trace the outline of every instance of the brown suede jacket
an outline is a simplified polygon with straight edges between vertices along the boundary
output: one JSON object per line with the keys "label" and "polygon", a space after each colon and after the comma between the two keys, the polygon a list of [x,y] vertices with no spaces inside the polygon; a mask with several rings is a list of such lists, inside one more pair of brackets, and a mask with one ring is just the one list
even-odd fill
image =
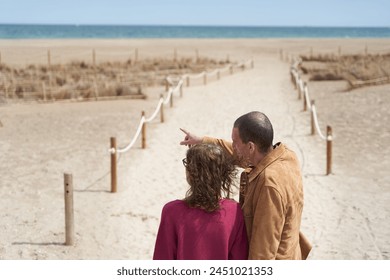
{"label": "brown suede jacket", "polygon": [[[241,174],[240,189],[240,201],[244,214],[249,243],[249,259],[278,259],[293,260],[306,259],[311,249],[311,245],[300,231],[301,218],[303,207],[303,186],[299,163],[294,152],[287,148],[284,144],[278,143],[274,147],[257,166],[246,170]],[[204,137],[202,142],[218,144],[223,147],[226,152],[233,156],[232,143],[221,139],[217,139],[208,137]]]}

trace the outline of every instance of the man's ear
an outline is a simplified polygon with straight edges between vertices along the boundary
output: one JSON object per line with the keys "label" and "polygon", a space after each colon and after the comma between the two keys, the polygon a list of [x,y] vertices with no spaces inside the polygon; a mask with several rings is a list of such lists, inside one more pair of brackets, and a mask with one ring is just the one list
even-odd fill
{"label": "man's ear", "polygon": [[256,146],[253,142],[249,141],[249,146],[250,152],[255,152]]}

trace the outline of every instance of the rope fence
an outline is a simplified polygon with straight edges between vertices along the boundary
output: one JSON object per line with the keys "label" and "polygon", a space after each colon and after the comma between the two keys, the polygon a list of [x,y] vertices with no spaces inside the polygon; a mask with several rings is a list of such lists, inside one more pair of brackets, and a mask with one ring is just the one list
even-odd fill
{"label": "rope fence", "polygon": [[[61,65],[68,61],[85,61],[86,63],[109,62],[122,61],[126,60],[133,65],[142,60],[155,59],[163,57],[177,61],[181,59],[191,59],[196,62],[202,61],[205,57],[201,57],[198,49],[190,50],[186,49],[179,52],[176,48],[172,50],[160,50],[156,52],[151,49],[140,49],[137,47],[116,46],[108,50],[104,48],[93,48],[91,51],[90,46],[81,46],[77,49],[73,48],[66,49],[62,47],[60,50],[55,48],[43,48],[36,50],[23,51],[23,54],[19,48],[3,50],[0,49],[0,64],[2,63],[12,65],[18,67],[24,67],[33,64],[50,66],[56,64]],[[223,59],[229,62],[229,53],[225,56],[220,55],[219,59]]]}
{"label": "rope fence", "polygon": [[332,170],[332,143],[333,139],[331,126],[328,125],[326,131],[326,137],[322,132],[319,125],[317,110],[316,112],[315,100],[311,100],[310,97],[308,88],[307,83],[303,81],[299,73],[299,67],[302,62],[301,58],[297,59],[295,58],[290,69],[291,80],[298,92],[298,100],[303,99],[303,111],[307,111],[307,108],[311,113],[311,135],[315,135],[317,133],[322,140],[326,141],[326,175],[331,174]]}
{"label": "rope fence", "polygon": [[166,88],[169,90],[165,100],[162,94],[161,96],[155,110],[149,118],[146,118],[144,110],[142,111],[141,118],[135,133],[130,142],[125,146],[121,148],[117,148],[115,137],[110,137],[110,148],[108,151],[111,155],[111,192],[114,193],[117,191],[117,155],[129,151],[135,144],[141,134],[141,143],[142,149],[146,149],[146,124],[152,122],[158,115],[160,112],[160,120],[162,124],[164,121],[164,105],[170,104],[170,107],[173,107],[174,94],[180,93],[180,97],[182,97],[184,80],[187,80],[187,88],[190,84],[190,79],[196,79],[203,78],[204,85],[206,85],[208,76],[215,75],[217,74],[220,79],[220,73],[224,71],[229,71],[231,75],[234,73],[234,69],[240,69],[244,70],[247,68],[254,68],[254,63],[252,59],[239,64],[231,65],[222,69],[217,69],[210,72],[205,71],[199,74],[188,75],[184,75],[178,78],[168,76],[166,79]]}
{"label": "rope fence", "polygon": [[[55,50],[47,49],[22,54],[28,58],[25,63],[16,63],[20,66],[25,65],[25,69],[10,68],[6,65],[15,65],[14,61],[21,61],[12,57],[20,57],[20,50],[8,50],[6,54],[0,52],[1,57],[0,66],[6,71],[0,71],[0,94],[6,101],[40,101],[38,102],[105,100],[121,98],[143,98],[142,87],[159,85],[167,75],[165,67],[169,66],[169,59],[172,55],[167,54],[164,59],[151,52],[143,51],[143,59],[146,64],[138,67],[147,67],[149,75],[122,69],[111,78],[110,74],[111,68],[107,70],[102,70],[102,66],[97,64],[98,58],[100,63],[106,62],[115,70],[119,66],[115,63],[126,61],[127,65],[135,65],[137,61],[140,61],[138,48],[126,51],[123,47],[114,53],[117,62],[113,60],[113,53],[103,49],[98,52],[94,49],[90,50],[83,49],[76,52],[63,51],[59,52]],[[212,80],[219,80],[223,74],[227,73],[231,74],[238,69],[244,70],[248,65],[243,64],[233,64],[221,69],[216,69],[211,72],[205,71],[196,75],[186,75],[182,77],[188,87],[191,83],[206,84]],[[212,59],[200,57],[197,48],[194,58],[189,50],[183,51],[181,59],[185,65],[190,61],[195,61],[206,68],[208,63],[217,63]],[[173,61],[179,61],[177,49],[173,51]],[[156,72],[154,63],[161,63],[161,69]],[[227,59],[222,61],[230,64],[228,54]],[[160,59],[156,61],[148,61],[148,59]],[[183,55],[192,55],[187,58]],[[67,60],[68,64],[62,64]],[[28,61],[36,63],[28,63]]]}

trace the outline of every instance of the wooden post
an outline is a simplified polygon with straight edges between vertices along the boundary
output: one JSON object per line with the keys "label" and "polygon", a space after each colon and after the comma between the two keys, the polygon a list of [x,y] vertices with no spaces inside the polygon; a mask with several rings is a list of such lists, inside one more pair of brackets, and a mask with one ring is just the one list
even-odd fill
{"label": "wooden post", "polygon": [[181,82],[180,89],[180,97],[183,97],[183,85]]}
{"label": "wooden post", "polygon": [[12,99],[15,99],[15,88],[16,90],[14,75],[14,71],[16,70],[11,70],[11,79],[10,83],[11,81],[10,85],[12,94]]}
{"label": "wooden post", "polygon": [[307,98],[306,96],[307,86],[306,82],[304,82],[303,97],[303,111],[306,111],[307,109],[307,103],[306,105],[307,101],[306,98]]}
{"label": "wooden post", "polygon": [[171,89],[172,91],[172,93],[170,97],[170,106],[172,109],[173,105],[173,99],[174,97],[173,92],[174,94],[173,89]]}
{"label": "wooden post", "polygon": [[332,128],[329,126],[327,126],[327,160],[326,175],[329,175],[332,171]]}
{"label": "wooden post", "polygon": [[5,92],[5,96],[7,100],[9,98],[8,93],[9,84],[4,84]]}
{"label": "wooden post", "polygon": [[311,102],[311,109],[312,107],[311,114],[311,135],[315,135],[315,128],[314,113],[313,107],[315,106],[315,102],[313,99]]}
{"label": "wooden post", "polygon": [[73,198],[73,182],[72,175],[70,174],[64,174],[64,188],[65,210],[65,245],[70,246],[74,245],[74,219]]}
{"label": "wooden post", "polygon": [[138,48],[136,48],[135,51],[134,64],[136,64],[138,60]]}
{"label": "wooden post", "polygon": [[95,99],[97,102],[98,99],[98,95],[99,97],[98,92],[98,88],[96,80],[97,80],[95,76],[94,83],[95,92],[94,90],[95,95]]}
{"label": "wooden post", "polygon": [[203,74],[203,80],[205,86],[207,83],[207,73],[205,72],[203,72],[204,76]]}
{"label": "wooden post", "polygon": [[92,61],[94,70],[95,70],[96,64],[96,56],[95,49],[93,49],[92,54]]}
{"label": "wooden post", "polygon": [[49,71],[51,68],[51,57],[50,48],[47,52],[48,66]]}
{"label": "wooden post", "polygon": [[190,85],[190,78],[188,75],[186,78],[186,84],[188,88]]}
{"label": "wooden post", "polygon": [[[297,89],[297,81],[296,74],[295,76],[293,72],[292,75],[292,79],[294,87],[294,89]],[[295,72],[295,68],[293,68],[294,70]]]}
{"label": "wooden post", "polygon": [[302,81],[300,78],[298,81],[298,99],[300,100],[301,99],[302,89]]}
{"label": "wooden post", "polygon": [[164,80],[165,84],[165,91],[167,92],[169,88],[169,83],[167,79]]}
{"label": "wooden post", "polygon": [[43,100],[46,102],[47,101],[46,96],[46,91],[45,82],[42,82],[42,86],[43,96]]}
{"label": "wooden post", "polygon": [[290,69],[290,76],[291,82],[294,86],[295,85],[294,76],[292,66]]}
{"label": "wooden post", "polygon": [[175,47],[174,52],[173,61],[176,62],[177,60],[177,51]]}
{"label": "wooden post", "polygon": [[[160,117],[161,123],[164,123],[164,103],[162,103],[160,110]],[[160,99],[163,99],[163,94],[161,94],[160,97]]]}
{"label": "wooden post", "polygon": [[[146,147],[146,125],[145,121],[142,125],[142,149],[145,149]],[[146,112],[142,111],[142,117],[145,117],[145,113]]]}
{"label": "wooden post", "polygon": [[54,98],[53,97],[53,90],[54,92],[53,87],[52,79],[53,81],[52,77],[52,73],[50,70],[49,75],[49,90],[52,102]]}
{"label": "wooden post", "polygon": [[116,139],[115,137],[111,137],[110,139],[111,155],[111,193],[116,193],[117,191],[117,152]]}

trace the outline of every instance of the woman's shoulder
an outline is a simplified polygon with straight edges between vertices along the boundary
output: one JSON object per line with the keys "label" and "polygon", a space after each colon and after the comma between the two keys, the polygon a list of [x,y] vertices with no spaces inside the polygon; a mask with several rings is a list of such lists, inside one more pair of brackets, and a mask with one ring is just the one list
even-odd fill
{"label": "woman's shoulder", "polygon": [[185,201],[177,199],[169,202],[164,205],[163,210],[166,211],[177,211],[178,209],[186,207]]}
{"label": "woman's shoulder", "polygon": [[228,199],[226,198],[221,200],[221,206],[225,207],[226,208],[238,208],[236,207],[240,208],[240,206],[238,202],[237,202],[233,199]]}

